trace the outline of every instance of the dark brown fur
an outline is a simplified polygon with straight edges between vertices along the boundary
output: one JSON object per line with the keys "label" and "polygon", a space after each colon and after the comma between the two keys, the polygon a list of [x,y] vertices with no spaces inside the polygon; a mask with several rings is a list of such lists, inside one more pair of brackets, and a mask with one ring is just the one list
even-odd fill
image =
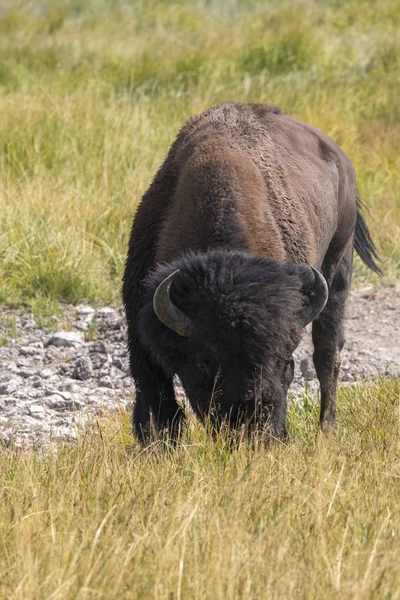
{"label": "dark brown fur", "polygon": [[143,278],[159,263],[170,263],[190,251],[203,253],[216,249],[226,249],[274,259],[280,262],[305,263],[320,268],[328,283],[330,294],[326,308],[313,324],[314,360],[321,387],[321,424],[333,425],[335,418],[335,398],[340,352],[343,345],[343,320],[345,303],[350,283],[356,221],[358,225],[357,249],[364,261],[377,271],[367,239],[368,230],[358,211],[355,172],[349,159],[336,143],[320,131],[285,115],[275,106],[227,102],[212,107],[200,115],[191,119],[182,129],[139,207],[132,229],[124,279],[123,294],[128,321],[131,367],[138,389],[135,421],[137,433],[146,428],[150,407],[162,427],[181,413],[175,401],[171,381],[144,346],[138,334],[138,316],[144,302]]}

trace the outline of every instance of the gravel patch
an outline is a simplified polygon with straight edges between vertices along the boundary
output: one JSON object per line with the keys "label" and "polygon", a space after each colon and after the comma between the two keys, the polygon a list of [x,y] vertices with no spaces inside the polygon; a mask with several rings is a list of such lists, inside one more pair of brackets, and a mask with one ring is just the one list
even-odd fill
{"label": "gravel patch", "polygon": [[[111,306],[98,309],[85,305],[64,307],[61,316],[53,317],[53,322],[61,327],[56,332],[40,326],[33,316],[14,309],[2,308],[0,322],[0,338],[3,344],[0,348],[0,437],[6,446],[13,442],[19,444],[27,442],[44,443],[56,438],[74,438],[89,416],[100,415],[106,410],[122,407],[129,410],[134,397],[134,385],[129,373],[129,363],[126,342],[126,326],[122,309]],[[344,385],[352,385],[361,377],[374,377],[379,374],[400,376],[400,290],[398,286],[376,289],[369,287],[353,292],[350,297],[346,327],[346,344],[342,356],[341,379]],[[312,361],[312,345],[308,331],[301,345],[295,352],[296,370],[291,392],[294,397],[300,397],[306,381],[312,394],[319,388]],[[178,385],[179,396],[183,395]]]}

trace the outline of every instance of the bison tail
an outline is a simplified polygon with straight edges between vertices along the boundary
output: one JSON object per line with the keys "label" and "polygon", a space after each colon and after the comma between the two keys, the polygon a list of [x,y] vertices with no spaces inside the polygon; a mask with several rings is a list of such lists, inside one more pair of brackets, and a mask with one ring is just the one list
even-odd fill
{"label": "bison tail", "polygon": [[371,270],[380,275],[383,274],[377,263],[379,259],[378,252],[372,239],[368,227],[360,210],[365,206],[357,190],[357,215],[355,231],[354,246],[356,251],[362,260]]}

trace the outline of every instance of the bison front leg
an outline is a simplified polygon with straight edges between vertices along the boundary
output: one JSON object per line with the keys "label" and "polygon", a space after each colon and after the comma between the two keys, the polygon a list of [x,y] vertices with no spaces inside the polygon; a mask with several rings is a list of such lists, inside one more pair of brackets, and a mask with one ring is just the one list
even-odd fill
{"label": "bison front leg", "polygon": [[179,437],[184,416],[184,411],[176,401],[172,378],[167,376],[161,368],[153,362],[145,350],[137,339],[135,346],[130,349],[130,357],[131,371],[136,387],[136,397],[133,412],[133,427],[138,438],[141,443],[148,443],[154,436],[155,440],[161,435],[173,441]]}
{"label": "bison front leg", "polygon": [[320,424],[323,430],[331,430],[335,428],[337,382],[340,369],[340,354],[344,344],[344,322],[345,306],[351,279],[352,255],[343,258],[329,286],[329,297],[326,306],[317,319],[313,322],[312,333],[314,348],[313,360],[320,385],[321,395]]}

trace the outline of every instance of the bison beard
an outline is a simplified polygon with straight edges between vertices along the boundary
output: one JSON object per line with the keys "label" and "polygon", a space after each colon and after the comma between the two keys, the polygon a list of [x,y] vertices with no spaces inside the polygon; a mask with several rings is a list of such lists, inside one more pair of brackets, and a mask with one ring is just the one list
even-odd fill
{"label": "bison beard", "polygon": [[321,388],[321,425],[333,427],[335,422],[335,400],[340,352],[343,345],[343,316],[351,275],[354,246],[366,264],[377,271],[375,248],[359,210],[354,171],[348,158],[333,141],[319,131],[283,115],[275,106],[223,103],[190,120],[182,130],[139,207],[132,227],[123,285],[123,297],[127,317],[131,372],[137,386],[133,422],[136,433],[142,442],[149,438],[151,421],[156,432],[166,432],[174,439],[179,434],[184,413],[174,397],[173,376],[178,374],[194,411],[203,422],[210,420],[215,429],[223,422],[234,428],[244,423],[254,428],[267,429],[275,436],[286,436],[286,395],[293,376],[293,354],[305,325],[313,320],[314,361]]}

